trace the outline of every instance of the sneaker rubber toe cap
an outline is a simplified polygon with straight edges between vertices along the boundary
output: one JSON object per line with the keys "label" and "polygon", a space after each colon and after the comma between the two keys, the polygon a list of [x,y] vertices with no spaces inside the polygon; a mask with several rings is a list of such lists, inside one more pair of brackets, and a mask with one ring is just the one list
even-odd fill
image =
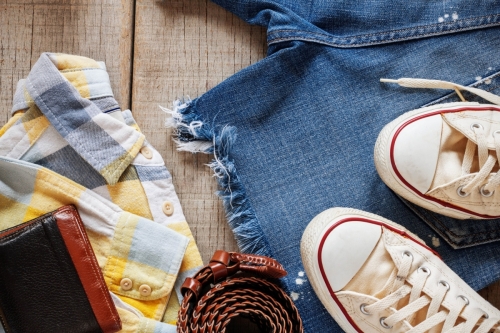
{"label": "sneaker rubber toe cap", "polygon": [[345,287],[361,268],[368,258],[377,244],[382,234],[382,228],[378,225],[359,221],[348,221],[331,227],[326,231],[322,238],[319,246],[318,259],[319,269],[326,283],[331,287],[331,291],[336,292]]}
{"label": "sneaker rubber toe cap", "polygon": [[399,129],[392,138],[392,144],[393,146],[391,159],[394,170],[398,176],[399,180],[403,182],[406,186],[410,185],[413,188],[423,194],[428,192],[433,181],[437,165],[440,147],[440,143],[442,130],[442,118],[440,114],[436,115],[425,117],[412,121],[401,127]]}

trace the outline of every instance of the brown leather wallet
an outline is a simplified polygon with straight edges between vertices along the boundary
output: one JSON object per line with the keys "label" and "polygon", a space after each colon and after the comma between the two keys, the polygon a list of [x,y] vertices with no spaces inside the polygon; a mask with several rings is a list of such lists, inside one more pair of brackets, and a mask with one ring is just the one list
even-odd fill
{"label": "brown leather wallet", "polygon": [[[192,278],[187,278],[180,289],[184,297],[178,314],[177,331],[181,333],[224,333],[232,319],[238,316],[248,319],[257,325],[261,332],[290,333],[303,333],[303,325],[297,309],[288,295],[269,279],[281,278],[287,274],[281,265],[273,259],[263,256],[235,253],[236,252],[216,251],[209,264],[203,268]],[[242,275],[242,273],[249,273],[260,277]]]}
{"label": "brown leather wallet", "polygon": [[6,333],[58,333],[62,332],[83,333],[112,333],[121,330],[121,322],[104,280],[100,269],[78,213],[74,206],[64,206],[58,210],[12,228],[0,232],[0,318]]}

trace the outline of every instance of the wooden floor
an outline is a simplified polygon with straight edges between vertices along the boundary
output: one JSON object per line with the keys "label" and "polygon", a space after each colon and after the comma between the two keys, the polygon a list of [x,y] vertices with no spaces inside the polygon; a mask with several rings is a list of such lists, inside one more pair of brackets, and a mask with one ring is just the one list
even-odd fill
{"label": "wooden floor", "polygon": [[[0,0],[0,126],[8,120],[12,101],[13,90],[18,80],[26,76],[42,52],[61,52],[86,56],[106,63],[115,95],[122,108],[131,108],[135,118],[148,139],[162,154],[171,173],[186,216],[196,239],[204,260],[208,260],[216,249],[237,250],[231,233],[226,224],[222,205],[215,196],[216,184],[206,164],[211,160],[211,156],[176,151],[172,139],[172,133],[163,126],[166,116],[158,106],[170,107],[175,99],[185,96],[197,97],[237,71],[263,58],[266,51],[265,32],[263,28],[250,26],[232,14],[206,0],[73,0]],[[500,307],[500,281],[480,293],[496,306]]]}

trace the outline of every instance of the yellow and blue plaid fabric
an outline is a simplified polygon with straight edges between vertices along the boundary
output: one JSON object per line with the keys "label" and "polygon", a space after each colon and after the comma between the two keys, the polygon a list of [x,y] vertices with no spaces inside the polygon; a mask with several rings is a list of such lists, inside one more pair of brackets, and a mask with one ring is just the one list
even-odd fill
{"label": "yellow and blue plaid fabric", "polygon": [[[75,204],[80,213],[107,284],[120,314],[123,324],[123,332],[145,332],[158,333],[175,332],[175,319],[181,298],[180,287],[185,278],[198,270],[203,263],[184,216],[169,173],[160,154],[145,140],[129,110],[122,111],[113,96],[104,64],[85,57],[44,53],[36,63],[26,79],[19,82],[15,93],[11,120],[0,129],[0,231],[29,220],[68,204]],[[123,288],[124,279],[132,281],[132,288]]]}

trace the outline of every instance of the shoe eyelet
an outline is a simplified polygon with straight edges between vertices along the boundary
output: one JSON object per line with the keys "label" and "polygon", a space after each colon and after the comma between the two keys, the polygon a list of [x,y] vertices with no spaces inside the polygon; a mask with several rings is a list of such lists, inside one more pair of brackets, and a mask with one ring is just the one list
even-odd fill
{"label": "shoe eyelet", "polygon": [[412,253],[408,251],[404,251],[402,254],[402,257],[406,257],[405,256],[412,258],[410,259],[413,259],[413,257]]}
{"label": "shoe eyelet", "polygon": [[460,298],[464,300],[465,301],[465,305],[469,305],[470,304],[469,299],[462,295],[459,295],[458,294],[457,299]]}
{"label": "shoe eyelet", "polygon": [[428,276],[430,276],[431,272],[432,271],[428,268],[424,266],[420,266],[417,270],[417,272],[422,272],[426,274]]}
{"label": "shoe eyelet", "polygon": [[369,312],[365,310],[365,307],[369,305],[365,303],[364,303],[360,305],[360,310],[363,314],[367,315],[371,315],[371,313],[369,313]]}
{"label": "shoe eyelet", "polygon": [[482,313],[483,311],[483,316],[485,319],[489,319],[489,317],[490,317],[488,313],[487,313],[483,310],[481,308]]}
{"label": "shoe eyelet", "polygon": [[495,191],[493,190],[494,191],[490,191],[484,190],[484,189],[486,185],[483,185],[480,189],[480,191],[481,195],[485,197],[489,197],[493,195]]}
{"label": "shoe eyelet", "polygon": [[466,197],[470,195],[470,193],[463,192],[462,189],[465,186],[461,186],[457,188],[457,194],[461,197]]}
{"label": "shoe eyelet", "polygon": [[448,282],[442,280],[437,283],[440,284],[446,287],[448,291],[449,289],[450,291],[450,286]]}
{"label": "shoe eyelet", "polygon": [[494,138],[496,134],[500,134],[500,130],[497,130],[493,132],[492,135]]}
{"label": "shoe eyelet", "polygon": [[388,317],[381,317],[380,320],[380,324],[383,328],[390,329],[394,326],[390,326],[385,323],[385,319]]}
{"label": "shoe eyelet", "polygon": [[478,123],[474,123],[470,125],[471,130],[474,131],[474,129],[481,129],[485,128],[480,124]]}

